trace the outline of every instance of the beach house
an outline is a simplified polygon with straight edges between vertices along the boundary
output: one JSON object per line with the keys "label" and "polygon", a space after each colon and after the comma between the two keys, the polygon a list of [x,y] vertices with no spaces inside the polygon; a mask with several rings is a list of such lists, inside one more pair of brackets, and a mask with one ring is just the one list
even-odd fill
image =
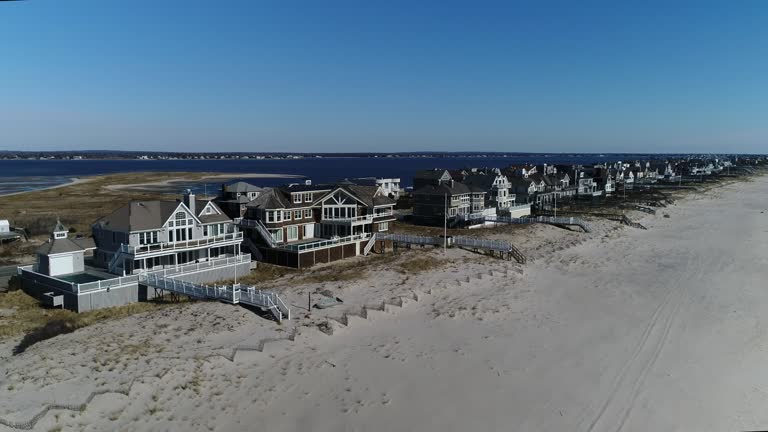
{"label": "beach house", "polygon": [[[156,201],[132,201],[92,224],[92,238],[70,237],[68,230],[60,222],[53,228],[50,239],[37,250],[37,262],[33,265],[20,266],[17,270],[23,289],[44,303],[53,306],[60,306],[78,312],[123,305],[154,298],[169,283],[204,284],[224,280],[236,279],[249,273],[251,268],[251,256],[239,252],[243,236],[230,219],[210,200],[196,200],[194,194],[187,192],[182,200]],[[92,260],[85,256],[93,250]]]}
{"label": "beach house", "polygon": [[237,222],[245,233],[244,244],[257,260],[279,265],[302,268],[322,262],[327,262],[368,253],[367,247],[374,244],[372,239],[375,233],[388,231],[390,222],[395,221],[394,210],[395,200],[389,196],[381,186],[368,186],[347,182],[340,184],[296,184],[270,189],[248,204],[245,217]]}
{"label": "beach house", "polygon": [[243,237],[231,219],[212,200],[197,200],[194,194],[187,191],[181,200],[130,201],[92,225],[92,233],[97,248],[94,255],[94,263],[115,274],[134,274],[142,271],[241,256],[240,247]]}

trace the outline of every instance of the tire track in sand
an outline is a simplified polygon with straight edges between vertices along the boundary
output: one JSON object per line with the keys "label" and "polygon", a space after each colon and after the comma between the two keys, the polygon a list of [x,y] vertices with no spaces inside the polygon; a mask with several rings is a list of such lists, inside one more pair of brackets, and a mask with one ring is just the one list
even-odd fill
{"label": "tire track in sand", "polygon": [[[685,293],[680,283],[684,276],[691,273],[690,256],[685,266],[687,271],[680,271],[676,279],[660,304],[655,310],[638,343],[630,357],[625,363],[613,383],[610,392],[586,430],[590,432],[601,430],[621,431],[630,415],[633,406],[639,394],[646,377],[659,357],[668,339],[677,314],[681,307]],[[606,425],[600,429],[597,425]]]}

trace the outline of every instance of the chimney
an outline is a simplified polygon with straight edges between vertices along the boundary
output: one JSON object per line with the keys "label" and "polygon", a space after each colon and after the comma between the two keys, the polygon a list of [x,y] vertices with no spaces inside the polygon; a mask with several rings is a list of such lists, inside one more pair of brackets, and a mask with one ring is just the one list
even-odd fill
{"label": "chimney", "polygon": [[196,217],[197,215],[195,206],[195,195],[196,194],[192,193],[191,189],[186,189],[184,192],[184,198],[183,202],[190,210]]}

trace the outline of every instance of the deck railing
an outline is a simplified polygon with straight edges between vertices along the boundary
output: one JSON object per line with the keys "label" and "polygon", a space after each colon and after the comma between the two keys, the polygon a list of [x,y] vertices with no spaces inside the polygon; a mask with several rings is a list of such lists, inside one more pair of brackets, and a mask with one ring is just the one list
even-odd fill
{"label": "deck railing", "polygon": [[236,241],[241,241],[243,237],[242,232],[237,232],[217,236],[172,243],[163,243],[135,246],[121,244],[120,251],[137,257],[159,252],[174,251],[204,246],[213,245],[217,243]]}
{"label": "deck railing", "polygon": [[338,245],[345,244],[367,239],[371,235],[368,233],[361,234],[357,234],[349,236],[316,241],[307,243],[290,245],[281,245],[277,247],[278,249],[291,250],[289,251],[303,252],[315,249]]}
{"label": "deck railing", "polygon": [[345,223],[368,222],[372,222],[376,218],[385,217],[394,215],[394,212],[390,210],[386,211],[358,216],[354,217],[327,217],[323,216],[321,220],[323,222],[341,222]]}

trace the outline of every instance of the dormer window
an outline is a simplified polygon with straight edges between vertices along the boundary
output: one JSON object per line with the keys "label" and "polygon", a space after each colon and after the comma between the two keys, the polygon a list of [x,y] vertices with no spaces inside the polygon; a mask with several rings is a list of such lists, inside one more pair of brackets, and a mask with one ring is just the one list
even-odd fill
{"label": "dormer window", "polygon": [[66,232],[57,232],[53,234],[56,239],[60,239],[68,237],[67,236]]}
{"label": "dormer window", "polygon": [[302,194],[296,193],[297,194],[293,194],[293,202],[296,203],[301,203],[302,201]]}

